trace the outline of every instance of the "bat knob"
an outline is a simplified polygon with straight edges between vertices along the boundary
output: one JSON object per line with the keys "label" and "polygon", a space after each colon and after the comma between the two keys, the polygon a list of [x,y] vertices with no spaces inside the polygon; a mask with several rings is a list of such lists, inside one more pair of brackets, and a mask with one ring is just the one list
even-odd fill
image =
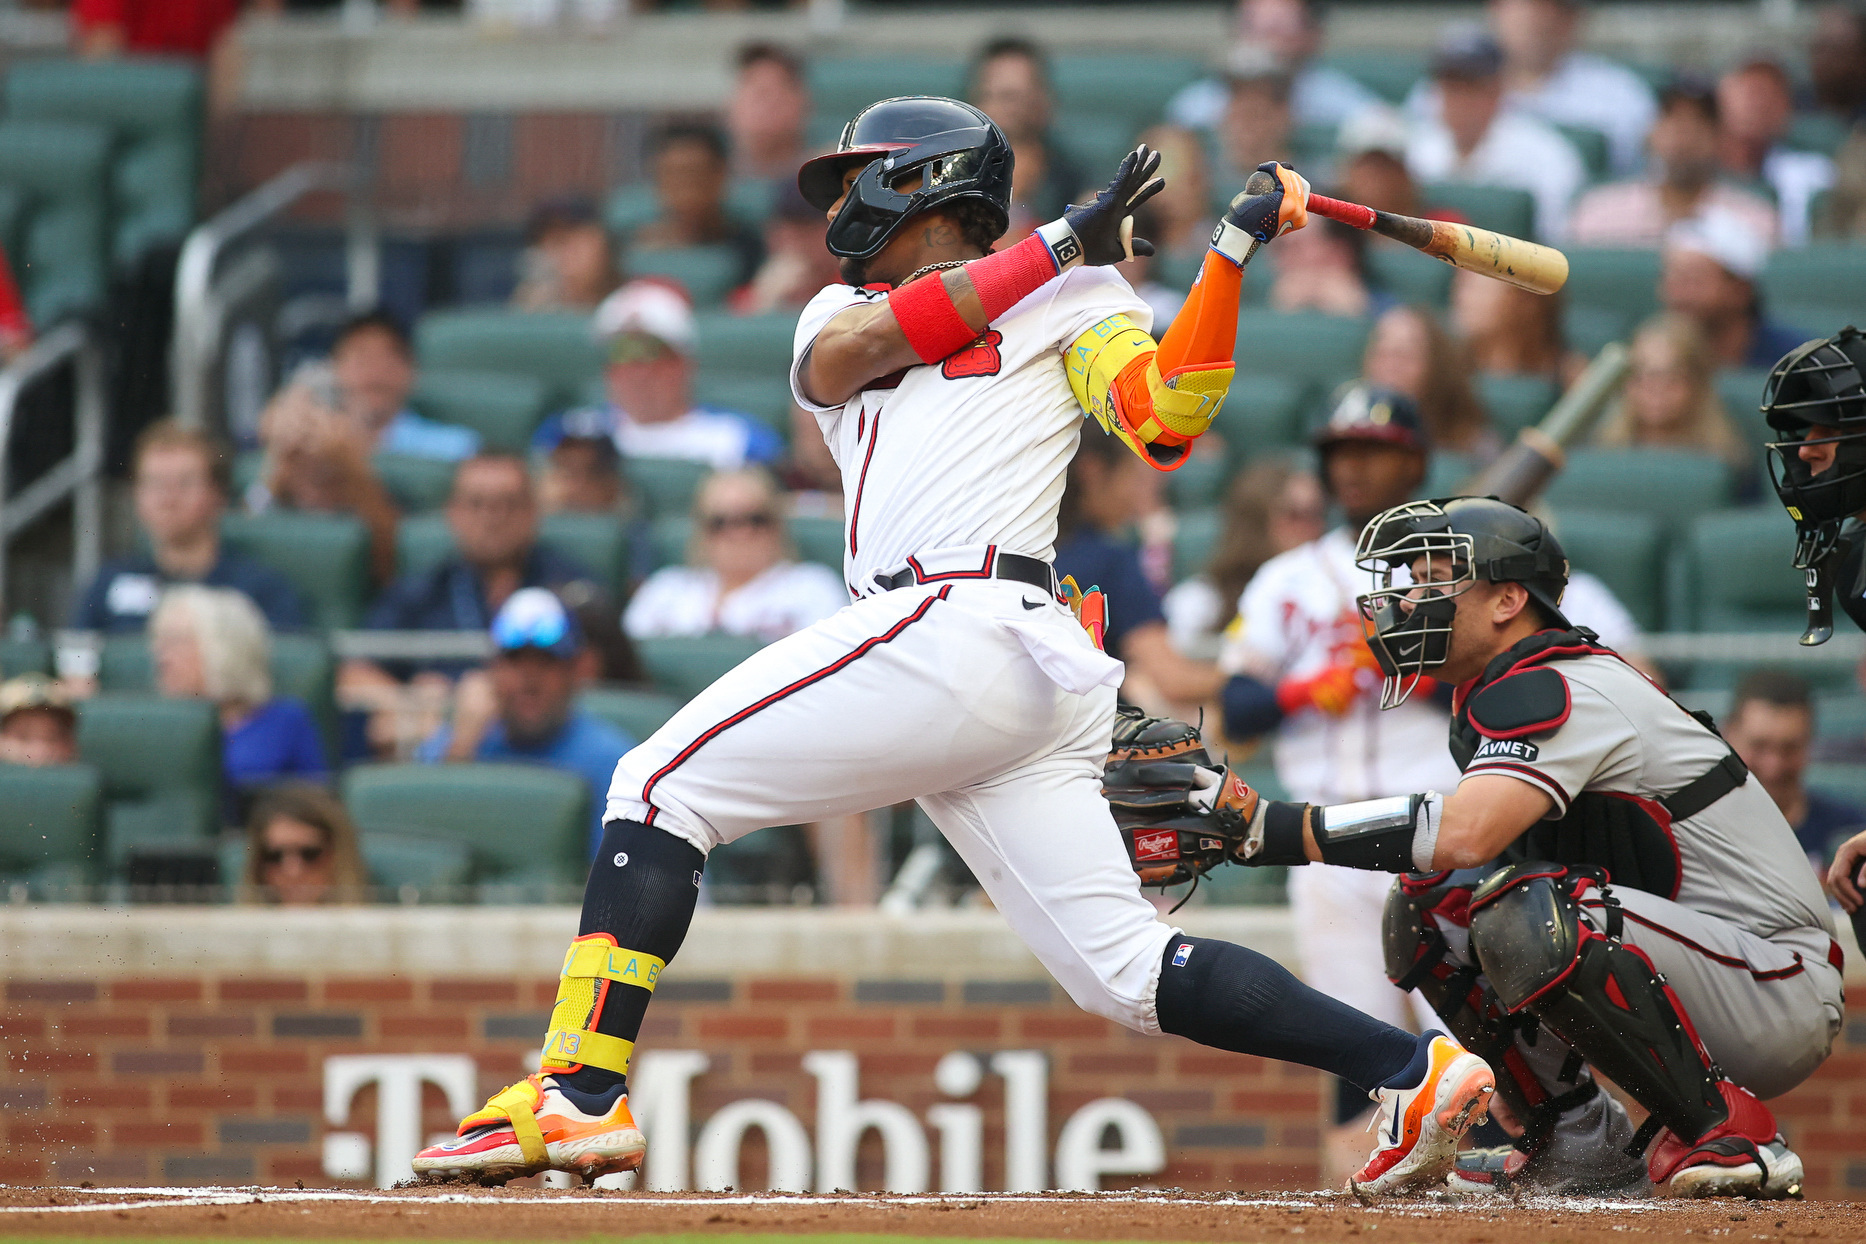
{"label": "bat knob", "polygon": [[1280,185],[1276,177],[1259,170],[1253,172],[1246,181],[1244,188],[1244,194],[1253,196],[1269,193],[1275,190]]}

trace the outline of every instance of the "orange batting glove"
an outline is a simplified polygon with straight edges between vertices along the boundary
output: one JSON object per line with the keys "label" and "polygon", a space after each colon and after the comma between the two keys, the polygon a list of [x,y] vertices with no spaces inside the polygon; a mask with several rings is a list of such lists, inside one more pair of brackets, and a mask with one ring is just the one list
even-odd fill
{"label": "orange batting glove", "polygon": [[1276,699],[1285,714],[1293,714],[1310,706],[1333,717],[1346,713],[1360,693],[1360,666],[1350,662],[1332,666],[1310,677],[1285,679],[1277,688]]}

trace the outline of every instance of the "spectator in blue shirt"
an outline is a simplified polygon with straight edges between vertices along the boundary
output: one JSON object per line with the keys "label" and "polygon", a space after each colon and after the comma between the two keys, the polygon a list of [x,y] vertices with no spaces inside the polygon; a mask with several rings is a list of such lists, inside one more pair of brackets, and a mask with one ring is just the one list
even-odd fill
{"label": "spectator in blue shirt", "polygon": [[118,633],[142,632],[167,585],[193,583],[236,590],[250,598],[273,629],[297,629],[306,624],[306,612],[299,593],[282,574],[223,546],[218,529],[228,490],[227,457],[223,448],[206,434],[166,420],[149,426],[138,438],[133,453],[133,502],[139,526],[149,549],[106,563],[81,595],[69,622],[73,628]]}
{"label": "spectator in blue shirt", "polygon": [[1060,509],[1054,563],[1058,576],[1072,576],[1084,592],[1098,585],[1106,596],[1107,620],[1104,649],[1129,666],[1123,696],[1151,694],[1191,712],[1215,695],[1223,681],[1213,664],[1189,660],[1170,645],[1159,589],[1147,577],[1137,548],[1123,535],[1134,523],[1160,506],[1160,474],[1112,436],[1085,422]]}
{"label": "spectator in blue shirt", "polygon": [[157,688],[164,696],[207,699],[217,704],[223,735],[222,769],[232,812],[253,791],[284,778],[323,778],[330,772],[324,745],[309,707],[297,697],[274,696],[269,666],[270,633],[260,612],[244,594],[229,589],[183,585],[167,589],[149,621],[150,648]]}
{"label": "spectator in blue shirt", "polygon": [[1809,787],[1805,780],[1815,729],[1815,711],[1809,685],[1799,677],[1779,670],[1760,669],[1749,672],[1738,684],[1721,731],[1788,820],[1817,874],[1824,874],[1838,844],[1866,827],[1866,811],[1849,801]]}
{"label": "spectator in blue shirt", "polygon": [[423,762],[506,761],[544,765],[579,774],[589,785],[592,814],[590,848],[593,853],[600,841],[608,788],[618,761],[636,742],[609,723],[575,706],[575,698],[594,664],[575,618],[552,592],[531,586],[511,594],[490,627],[495,653],[486,670],[463,677],[457,687],[453,720],[421,745],[416,757]]}

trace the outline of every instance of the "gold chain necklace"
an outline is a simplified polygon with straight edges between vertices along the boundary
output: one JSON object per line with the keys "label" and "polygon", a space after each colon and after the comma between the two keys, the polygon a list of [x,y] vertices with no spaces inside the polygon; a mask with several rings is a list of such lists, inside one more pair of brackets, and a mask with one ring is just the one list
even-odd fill
{"label": "gold chain necklace", "polygon": [[895,287],[900,288],[920,277],[929,273],[946,269],[961,267],[972,261],[962,259],[931,264],[918,268]]}

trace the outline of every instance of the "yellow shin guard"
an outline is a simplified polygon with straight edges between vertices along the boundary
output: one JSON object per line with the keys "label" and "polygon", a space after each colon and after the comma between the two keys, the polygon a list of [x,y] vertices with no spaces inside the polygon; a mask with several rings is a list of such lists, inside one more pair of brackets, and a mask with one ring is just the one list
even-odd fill
{"label": "yellow shin guard", "polygon": [[574,939],[565,958],[540,1068],[545,1072],[571,1071],[584,1064],[625,1076],[634,1042],[594,1031],[611,983],[637,987],[652,992],[665,965],[661,959],[645,953],[620,948],[611,934],[596,933]]}

